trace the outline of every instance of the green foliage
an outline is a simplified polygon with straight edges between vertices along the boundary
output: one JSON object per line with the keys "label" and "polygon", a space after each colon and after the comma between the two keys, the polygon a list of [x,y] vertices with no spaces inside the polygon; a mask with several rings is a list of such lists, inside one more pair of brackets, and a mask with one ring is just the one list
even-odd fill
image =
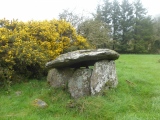
{"label": "green foliage", "polygon": [[[60,89],[52,89],[47,85],[46,80],[33,80],[29,82],[25,82],[20,84],[17,83],[10,88],[10,93],[6,93],[4,89],[0,88],[0,115],[1,113],[0,119],[3,120],[22,120],[20,119],[33,120],[31,119],[37,120],[41,119],[46,120],[52,120],[56,119],[63,120],[100,120],[138,120],[158,120],[160,117],[159,113],[160,111],[160,83],[159,79],[160,63],[156,62],[160,59],[160,55],[121,55],[119,59],[116,62],[116,67],[118,78],[119,83],[117,88],[104,91],[104,95],[86,97],[75,100],[71,99],[68,93]],[[32,102],[38,98],[44,101],[48,104],[48,108],[38,108],[32,105]],[[16,95],[19,90],[21,93],[20,95]]]}
{"label": "green foliage", "polygon": [[84,19],[84,16],[77,14],[74,13],[74,12],[67,9],[68,10],[63,10],[63,12],[59,14],[59,19],[61,20],[65,20],[70,23],[76,28],[78,27],[78,25],[82,23]]}
{"label": "green foliage", "polygon": [[[139,40],[134,46],[135,47],[134,52],[137,53],[147,53],[148,52],[145,47],[146,46],[147,46],[145,42],[143,40]],[[143,47],[142,45],[143,43]]]}
{"label": "green foliage", "polygon": [[87,20],[79,25],[77,29],[78,33],[80,34],[87,39],[87,40],[93,48],[108,48],[110,45],[110,39],[109,34],[108,27],[109,26],[105,25],[105,23],[97,19],[91,19]]}
{"label": "green foliage", "polygon": [[108,0],[104,0],[104,5],[100,7],[102,8],[98,9],[100,10],[98,11],[101,16],[100,15],[101,20],[105,22],[106,24],[110,25],[110,24],[112,20],[112,3]]}
{"label": "green foliage", "polygon": [[133,36],[132,37],[133,29],[133,22],[134,24],[133,18],[134,20],[133,8],[132,4],[130,4],[128,0],[123,0],[121,6],[120,5],[121,9],[122,13],[121,11],[120,26],[120,31],[122,32],[121,37],[121,39],[120,37],[122,45],[127,44],[129,40],[131,40]]}
{"label": "green foliage", "polygon": [[[90,44],[92,48],[108,48],[111,41],[110,40],[108,27],[105,23],[100,20],[101,18],[98,19],[97,17],[92,19],[85,19],[85,17],[81,15],[78,15],[73,12],[68,10],[64,10],[63,12],[59,14],[59,19],[68,21],[69,22],[75,27],[78,33],[79,34],[85,38],[87,39],[87,40]],[[79,49],[77,45],[74,45],[70,47],[64,52],[71,51],[77,49]]]}
{"label": "green foliage", "polygon": [[[153,30],[153,22],[151,18],[151,17],[146,15],[147,11],[146,10],[143,6],[140,0],[137,0],[132,3],[131,4],[129,0],[124,0],[120,3],[116,0],[115,0],[111,2],[108,0],[104,0],[102,5],[98,5],[97,11],[97,15],[95,15],[96,19],[100,20],[109,26],[110,30],[108,33],[110,34],[112,40],[109,48],[111,48],[122,53],[149,53],[154,47],[153,36],[154,35]],[[158,49],[159,48],[154,48],[156,49]]]}
{"label": "green foliage", "polygon": [[19,75],[24,76],[30,78],[38,78],[44,75],[45,71],[45,63],[56,58],[59,55],[65,52],[69,47],[73,46],[77,46],[77,49],[84,49],[89,47],[89,45],[86,40],[86,39],[76,33],[76,31],[71,25],[71,24],[63,20],[37,21],[20,22],[17,20],[8,21],[10,20],[1,19],[0,22],[0,57],[1,57],[0,61],[0,65],[1,71],[0,70],[1,77],[0,82],[5,84],[8,81],[17,81],[14,76]]}
{"label": "green foliage", "polygon": [[160,31],[160,16],[156,16],[158,17],[155,17],[153,26],[154,36],[153,42],[152,46],[153,44],[152,48],[152,52],[155,53],[160,53],[160,33],[159,35]]}
{"label": "green foliage", "polygon": [[113,28],[112,32],[113,30],[112,34],[113,33],[112,37],[113,35],[113,40],[118,40],[120,36],[119,37],[120,33],[119,35],[120,25],[120,14],[121,14],[120,10],[120,6],[118,1],[116,0],[114,0],[112,4],[112,13],[111,11],[112,15],[112,30]]}
{"label": "green foliage", "polygon": [[155,40],[153,44],[152,52],[155,53],[160,53],[160,40]]}

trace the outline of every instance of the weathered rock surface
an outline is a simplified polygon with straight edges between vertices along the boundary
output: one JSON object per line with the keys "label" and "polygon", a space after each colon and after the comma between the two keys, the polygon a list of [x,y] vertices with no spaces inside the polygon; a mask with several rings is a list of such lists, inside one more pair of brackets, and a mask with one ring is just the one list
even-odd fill
{"label": "weathered rock surface", "polygon": [[[94,95],[101,92],[103,89],[107,89],[116,87],[118,83],[117,77],[116,74],[115,64],[114,60],[118,59],[120,55],[116,52],[112,50],[108,49],[99,49],[97,50],[83,50],[75,51],[64,54],[61,55],[54,60],[50,62],[46,63],[46,67],[51,68],[49,71],[47,78],[47,81],[52,87],[57,88],[61,87],[64,88],[68,89],[70,93],[72,98],[78,98],[83,96]],[[88,68],[88,66],[94,66],[93,69]],[[86,67],[87,68],[82,68],[82,67]]]}
{"label": "weathered rock surface", "polygon": [[48,73],[47,80],[47,81],[52,87],[56,88],[63,87],[67,87],[67,86],[68,81],[72,75],[74,71],[73,69],[69,68],[65,68],[61,69],[63,68],[59,69],[53,68],[54,69],[50,69]]}
{"label": "weathered rock surface", "polygon": [[90,78],[92,74],[92,69],[88,69],[82,68],[81,69],[77,69],[74,73],[72,77],[68,82],[68,85],[69,91],[71,95],[71,97],[76,98],[78,98],[84,96],[89,96],[90,94]]}
{"label": "weathered rock surface", "polygon": [[94,67],[90,81],[91,93],[91,95],[93,95],[100,92],[101,90],[107,88],[105,89],[116,87],[118,83],[117,77],[116,75],[115,62],[113,61],[105,60],[101,60],[103,61],[96,62],[94,66]]}
{"label": "weathered rock surface", "polygon": [[44,108],[48,106],[48,104],[44,101],[40,99],[36,99],[33,101],[33,105],[37,107]]}
{"label": "weathered rock surface", "polygon": [[58,57],[54,60],[46,63],[46,67],[53,68],[69,67],[81,67],[85,66],[83,67],[94,65],[94,63],[98,61],[99,60],[115,60],[119,58],[119,54],[116,52],[112,50],[108,49],[99,49],[95,50],[81,50],[65,53],[67,54],[63,54]]}

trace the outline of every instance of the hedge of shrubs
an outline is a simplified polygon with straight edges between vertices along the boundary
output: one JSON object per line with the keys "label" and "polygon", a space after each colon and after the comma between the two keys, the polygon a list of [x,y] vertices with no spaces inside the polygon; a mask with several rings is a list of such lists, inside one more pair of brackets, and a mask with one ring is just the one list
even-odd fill
{"label": "hedge of shrubs", "polygon": [[59,55],[68,51],[70,51],[80,49],[84,49],[89,48],[89,45],[86,39],[76,33],[76,31],[71,25],[71,24],[63,20],[55,20],[33,21],[24,22],[16,20],[11,20],[1,19],[0,22],[0,77],[0,84],[3,85],[13,82],[21,81],[22,77],[29,78],[38,78],[44,75],[46,71],[45,67],[45,63],[48,61],[52,60],[58,56]]}

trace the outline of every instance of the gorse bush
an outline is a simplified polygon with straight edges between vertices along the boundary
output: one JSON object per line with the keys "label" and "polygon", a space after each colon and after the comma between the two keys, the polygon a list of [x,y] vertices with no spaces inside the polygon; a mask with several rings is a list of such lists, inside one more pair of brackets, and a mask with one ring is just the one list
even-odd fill
{"label": "gorse bush", "polygon": [[20,22],[17,20],[13,20],[11,21],[3,19],[1,20],[0,21],[0,58],[1,56],[0,63],[0,80],[1,84],[3,84],[7,81],[14,81],[18,80],[14,76],[21,75],[27,77],[39,77],[44,74],[45,70],[45,63],[48,61],[52,60],[62,53],[78,49],[82,49],[89,48],[89,44],[87,43],[86,39],[76,33],[76,31],[71,25],[71,24],[63,20],[37,21]]}

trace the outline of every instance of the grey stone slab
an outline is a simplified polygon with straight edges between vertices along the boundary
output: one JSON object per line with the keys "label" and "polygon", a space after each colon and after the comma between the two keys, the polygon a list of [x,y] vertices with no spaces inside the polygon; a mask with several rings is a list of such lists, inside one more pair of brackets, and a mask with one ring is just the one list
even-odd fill
{"label": "grey stone slab", "polygon": [[115,66],[115,62],[113,61],[105,60],[101,60],[103,61],[96,62],[94,66],[94,67],[90,81],[91,93],[91,95],[93,95],[100,92],[104,89],[107,89],[116,87],[118,83],[116,72]]}
{"label": "grey stone slab", "polygon": [[92,49],[88,50],[81,50],[65,53],[67,54],[62,54],[55,59],[51,61],[46,63],[46,67],[51,68],[55,68],[68,67],[72,67],[76,68],[81,67],[85,67],[94,65],[95,63],[96,62],[100,60],[115,60],[119,58],[119,54],[115,51],[108,49],[100,49],[92,50],[94,49],[90,50]]}

